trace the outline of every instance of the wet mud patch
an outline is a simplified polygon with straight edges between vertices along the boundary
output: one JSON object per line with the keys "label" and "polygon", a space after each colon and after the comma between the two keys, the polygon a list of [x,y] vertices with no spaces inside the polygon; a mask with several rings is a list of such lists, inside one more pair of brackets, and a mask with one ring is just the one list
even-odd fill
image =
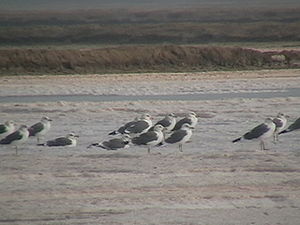
{"label": "wet mud patch", "polygon": [[23,223],[38,222],[42,224],[44,222],[59,222],[64,223],[64,221],[71,220],[75,220],[96,219],[112,215],[118,215],[127,213],[129,211],[124,211],[114,210],[110,209],[112,210],[101,210],[97,212],[80,212],[68,213],[64,213],[60,215],[46,216],[43,218],[33,218],[35,217],[29,218],[31,217],[27,218],[4,219],[0,219],[0,223]]}
{"label": "wet mud patch", "polygon": [[252,172],[263,172],[280,173],[299,173],[300,171],[300,169],[298,168],[285,168],[275,167],[269,168],[263,167],[259,167],[257,168],[251,168],[245,169],[245,171]]}
{"label": "wet mud patch", "polygon": [[110,174],[115,173],[113,174],[118,173],[125,173],[123,174],[132,173],[136,174],[138,173],[142,173],[136,170],[119,169],[91,169],[89,170],[85,170],[80,172],[87,173],[108,173]]}
{"label": "wet mud patch", "polygon": [[98,159],[104,158],[105,159],[109,158],[120,159],[131,159],[129,158],[136,159],[142,157],[138,155],[133,155],[118,153],[114,153],[116,154],[96,154],[80,155],[76,156],[79,158],[83,158]]}
{"label": "wet mud patch", "polygon": [[36,108],[9,108],[7,109],[2,109],[1,111],[4,113],[14,114],[31,113],[39,113],[43,114],[50,113],[73,113],[78,111],[77,109],[65,110],[54,109],[52,110],[48,109]]}

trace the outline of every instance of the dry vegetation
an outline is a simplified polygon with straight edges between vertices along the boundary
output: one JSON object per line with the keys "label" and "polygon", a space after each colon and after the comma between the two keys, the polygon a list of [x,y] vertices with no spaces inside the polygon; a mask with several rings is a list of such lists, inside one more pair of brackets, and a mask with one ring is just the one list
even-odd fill
{"label": "dry vegetation", "polygon": [[288,68],[296,66],[290,64],[293,59],[300,59],[300,52],[294,51],[270,52],[261,52],[256,50],[230,47],[199,47],[187,46],[169,45],[167,46],[129,46],[94,49],[4,49],[0,50],[0,74],[41,74],[46,73],[50,74],[99,73],[124,72],[150,72],[185,71],[241,69],[274,68]]}

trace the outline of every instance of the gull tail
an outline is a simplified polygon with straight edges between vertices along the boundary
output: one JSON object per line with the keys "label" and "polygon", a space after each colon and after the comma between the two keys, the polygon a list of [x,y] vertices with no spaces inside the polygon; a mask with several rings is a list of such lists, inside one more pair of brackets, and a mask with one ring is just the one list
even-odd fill
{"label": "gull tail", "polygon": [[86,147],[89,148],[94,147],[92,146],[99,147],[104,149],[108,149],[106,147],[101,144],[103,143],[92,143],[94,144],[90,144],[90,145]]}
{"label": "gull tail", "polygon": [[110,135],[117,135],[119,133],[117,131],[113,131],[108,134]]}
{"label": "gull tail", "polygon": [[278,135],[290,132],[290,130],[286,130],[288,129],[284,130],[278,133]]}
{"label": "gull tail", "polygon": [[94,144],[89,144],[91,145],[87,146],[87,148],[92,148],[90,147],[94,146],[98,147],[99,145],[99,143],[92,143]]}
{"label": "gull tail", "polygon": [[163,144],[165,143],[161,142],[157,144],[156,147],[159,147],[165,145]]}
{"label": "gull tail", "polygon": [[40,143],[42,144],[37,144],[37,146],[47,146],[47,144],[45,143]]}
{"label": "gull tail", "polygon": [[238,137],[240,138],[235,139],[232,141],[233,143],[237,142],[241,140],[241,137]]}
{"label": "gull tail", "polygon": [[163,141],[154,146],[157,147],[163,147],[167,146],[167,143]]}

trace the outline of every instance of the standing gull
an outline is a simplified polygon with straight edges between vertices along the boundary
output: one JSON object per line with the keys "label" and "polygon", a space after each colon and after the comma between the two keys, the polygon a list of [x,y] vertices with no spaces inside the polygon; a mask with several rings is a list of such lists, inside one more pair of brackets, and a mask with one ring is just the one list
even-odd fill
{"label": "standing gull", "polygon": [[280,141],[279,140],[278,136],[280,132],[284,130],[287,124],[287,120],[286,116],[282,113],[278,113],[277,117],[274,118],[273,121],[275,123],[276,127],[274,134],[274,142]]}
{"label": "standing gull", "polygon": [[1,139],[5,137],[15,131],[15,125],[14,121],[10,120],[8,122],[7,120],[4,124],[0,124],[0,139]]}
{"label": "standing gull", "polygon": [[257,126],[248,132],[243,135],[243,136],[236,139],[232,141],[234,143],[242,140],[246,140],[259,139],[260,143],[260,146],[261,150],[268,150],[265,148],[264,139],[268,138],[272,136],[276,128],[276,126],[272,118],[267,118],[264,123],[261,124]]}
{"label": "standing gull", "polygon": [[128,134],[132,136],[140,135],[141,134],[146,132],[151,128],[152,124],[151,116],[148,114],[144,114],[140,119],[127,128],[125,129],[124,133]]}
{"label": "standing gull", "polygon": [[292,131],[299,130],[300,130],[300,118],[298,118],[295,122],[291,124],[288,128],[280,132],[279,134],[287,133]]}
{"label": "standing gull", "polygon": [[144,133],[137,137],[135,137],[132,139],[132,143],[136,145],[144,145],[148,146],[148,153],[150,153],[151,147],[159,144],[163,141],[164,137],[163,132],[162,132],[164,128],[162,125],[158,124],[159,125],[156,125],[152,131],[147,131],[149,132]]}
{"label": "standing gull", "polygon": [[178,121],[173,129],[173,131],[176,130],[180,129],[183,125],[183,124],[187,123],[191,125],[191,127],[195,128],[196,124],[197,124],[198,120],[196,113],[192,112],[190,112],[186,117]]}
{"label": "standing gull", "polygon": [[109,135],[111,135],[124,134],[126,129],[131,126],[135,124],[139,119],[137,116],[134,120],[129,122],[122,126],[117,130],[110,132]]}
{"label": "standing gull", "polygon": [[77,144],[77,138],[80,136],[73,134],[75,133],[71,133],[63,137],[59,137],[55,139],[47,141],[46,143],[42,144],[37,144],[40,146],[59,147],[58,146],[75,147]]}
{"label": "standing gull", "polygon": [[181,127],[180,129],[176,130],[167,138],[166,137],[165,143],[171,144],[175,144],[175,143],[179,144],[179,151],[183,152],[182,145],[185,143],[191,138],[192,134],[192,129],[194,129],[195,128],[188,123],[184,123]]}
{"label": "standing gull", "polygon": [[0,144],[5,145],[10,145],[15,146],[16,154],[18,154],[18,145],[19,145],[27,141],[29,134],[28,130],[26,125],[21,125],[19,129],[16,131],[10,134],[4,138],[5,139],[0,140]]}
{"label": "standing gull", "polygon": [[40,138],[46,134],[50,129],[51,126],[50,121],[52,121],[49,117],[45,116],[43,117],[42,117],[41,121],[33,125],[29,128],[28,127],[29,135],[29,136],[33,136],[37,137],[37,141],[39,145],[40,142]]}
{"label": "standing gull", "polygon": [[105,141],[97,143],[94,143],[88,146],[87,148],[89,148],[93,146],[100,147],[107,150],[115,150],[124,148],[128,148],[129,146],[130,140],[130,136],[126,134],[119,138],[115,138]]}
{"label": "standing gull", "polygon": [[163,126],[165,128],[164,131],[169,132],[175,127],[176,121],[176,117],[173,113],[169,113],[171,114],[166,115],[163,119],[158,121],[155,125],[150,128],[150,130],[153,130],[155,126],[159,124]]}

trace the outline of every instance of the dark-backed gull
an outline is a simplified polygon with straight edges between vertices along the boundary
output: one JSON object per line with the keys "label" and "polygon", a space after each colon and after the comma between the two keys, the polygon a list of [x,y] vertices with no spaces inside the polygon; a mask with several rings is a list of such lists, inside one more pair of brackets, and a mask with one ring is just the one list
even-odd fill
{"label": "dark-backed gull", "polygon": [[115,138],[105,141],[97,143],[94,143],[88,146],[87,148],[89,148],[93,146],[100,147],[107,150],[115,150],[129,147],[130,140],[130,136],[125,134],[120,138]]}
{"label": "dark-backed gull", "polygon": [[166,115],[163,119],[158,121],[155,125],[150,128],[150,130],[153,130],[155,126],[159,124],[163,126],[165,128],[164,130],[165,132],[169,132],[175,127],[176,121],[176,117],[173,113],[169,113],[171,114]]}
{"label": "dark-backed gull", "polygon": [[16,131],[10,134],[1,140],[0,139],[0,144],[4,145],[8,145],[15,146],[16,154],[18,153],[18,146],[23,143],[26,142],[29,136],[29,133],[26,125],[21,125],[19,129]]}
{"label": "dark-backed gull", "polygon": [[176,130],[180,129],[183,125],[183,124],[187,123],[191,125],[191,127],[195,128],[196,124],[197,124],[198,120],[196,113],[192,112],[190,112],[186,117],[178,121],[173,129],[173,131]]}
{"label": "dark-backed gull", "polygon": [[142,115],[141,119],[140,119],[127,128],[125,129],[124,133],[128,134],[132,136],[140,135],[141,134],[146,132],[151,128],[152,124],[151,116],[149,114],[146,114]]}
{"label": "dark-backed gull", "polygon": [[148,146],[148,153],[150,153],[151,147],[154,146],[155,146],[162,142],[164,138],[163,132],[162,132],[164,128],[162,125],[158,124],[159,125],[156,125],[152,131],[147,131],[149,132],[144,133],[137,137],[135,137],[132,139],[132,143],[136,145],[143,145]]}
{"label": "dark-backed gull", "polygon": [[69,134],[68,134],[64,137],[59,137],[52,140],[48,140],[46,143],[42,144],[37,144],[40,146],[59,147],[60,146],[72,147],[75,147],[77,144],[77,138],[80,136],[73,134],[75,133],[71,133]]}
{"label": "dark-backed gull", "polygon": [[181,127],[181,128],[174,131],[169,137],[165,139],[165,143],[170,144],[179,144],[179,149],[181,152],[183,151],[182,146],[185,143],[190,140],[190,139],[192,135],[192,129],[194,129],[194,127],[188,123],[184,123]]}
{"label": "dark-backed gull", "polygon": [[274,124],[275,122],[276,128],[274,132],[274,142],[280,141],[279,140],[278,136],[279,134],[279,133],[285,129],[287,124],[287,116],[286,116],[282,113],[278,113],[278,114],[273,120]]}
{"label": "dark-backed gull", "polygon": [[124,134],[126,129],[131,126],[135,124],[139,119],[139,117],[136,117],[134,120],[129,122],[122,126],[117,130],[115,130],[109,133],[109,135],[111,135]]}
{"label": "dark-backed gull", "polygon": [[249,140],[258,139],[260,142],[260,146],[261,150],[267,150],[265,147],[264,140],[272,136],[276,128],[276,126],[272,118],[267,118],[264,123],[261,124],[257,126],[248,132],[243,135],[243,136],[236,139],[232,141],[234,143],[243,140]]}
{"label": "dark-backed gull", "polygon": [[0,124],[0,139],[1,139],[5,137],[15,131],[15,125],[14,121],[10,120],[8,122],[7,120],[4,124]]}
{"label": "dark-backed gull", "polygon": [[291,124],[288,128],[280,132],[279,134],[287,133],[292,131],[299,130],[300,130],[300,118],[298,118],[295,122]]}
{"label": "dark-backed gull", "polygon": [[45,116],[43,117],[42,117],[41,121],[33,125],[29,128],[28,129],[30,138],[32,136],[37,137],[37,141],[39,145],[40,142],[40,138],[44,136],[50,129],[51,126],[50,121],[52,121],[49,117]]}

